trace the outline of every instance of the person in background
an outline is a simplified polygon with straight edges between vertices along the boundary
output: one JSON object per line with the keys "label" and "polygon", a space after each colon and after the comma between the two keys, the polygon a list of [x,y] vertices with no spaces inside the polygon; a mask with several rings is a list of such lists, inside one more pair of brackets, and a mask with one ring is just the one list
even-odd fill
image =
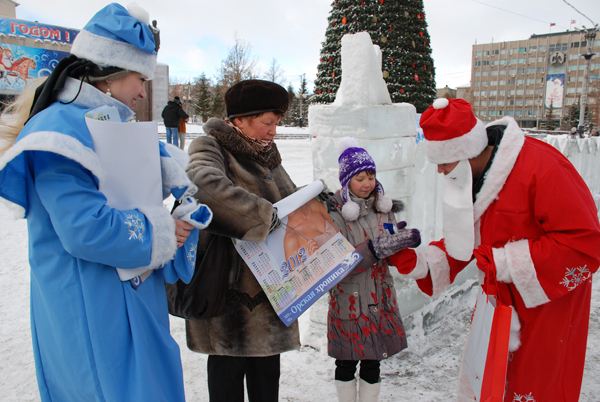
{"label": "person in background", "polygon": [[598,135],[600,135],[597,129],[598,128],[592,128],[591,132],[590,133],[590,137],[600,136]]}
{"label": "person in background", "polygon": [[[300,347],[297,321],[287,327],[279,318],[257,280],[236,251],[230,238],[256,242],[264,241],[268,234],[281,225],[274,203],[292,194],[297,189],[281,163],[281,158],[274,140],[277,124],[288,108],[289,98],[286,89],[272,82],[259,80],[245,80],[234,85],[224,94],[228,119],[211,118],[202,126],[207,135],[194,139],[189,146],[190,161],[188,175],[199,189],[195,196],[199,202],[207,204],[214,211],[214,217],[207,230],[201,231],[198,247],[197,263],[229,271],[230,283],[224,310],[216,317],[200,320],[186,320],[187,345],[192,351],[207,354],[208,388],[211,402],[238,402],[244,400],[244,379],[250,401],[274,402],[278,400],[280,369],[280,353]],[[213,247],[220,242],[213,241],[215,236],[224,236],[227,247]],[[219,261],[228,261],[226,267]]]}
{"label": "person in background", "polygon": [[376,166],[370,155],[351,138],[345,137],[338,142],[339,164],[339,178],[342,188],[327,202],[329,213],[335,225],[363,257],[360,263],[343,279],[330,290],[328,318],[328,355],[336,359],[335,384],[339,402],[355,402],[357,397],[356,369],[360,361],[358,392],[360,402],[377,402],[381,386],[380,361],[390,357],[407,347],[406,336],[398,308],[393,278],[390,274],[387,257],[407,247],[417,247],[420,243],[420,232],[415,229],[405,229],[406,221],[396,225],[395,213],[404,209],[401,201],[393,201],[385,195],[383,187],[376,177]]}
{"label": "person in background", "polygon": [[180,119],[188,119],[189,117],[183,110],[179,96],[175,96],[172,102],[170,100],[163,110],[161,115],[163,119],[166,130],[166,141],[168,144],[172,144],[178,147],[178,128],[180,124]]}
{"label": "person in background", "polygon": [[188,119],[179,118],[178,134],[179,140],[179,145],[180,149],[184,150],[185,146],[186,136],[187,129],[186,131],[186,122],[189,121],[189,117]]}
{"label": "person in background", "polygon": [[[525,135],[513,118],[508,116],[484,126],[473,114],[469,103],[461,99],[442,99],[437,100],[422,115],[420,124],[424,131],[428,161],[437,164],[438,172],[444,174],[444,185],[442,214],[444,238],[414,250],[403,250],[389,258],[399,272],[415,279],[423,292],[436,298],[472,260],[476,261],[483,290],[488,292],[487,282],[495,286],[499,299],[513,308],[512,326],[504,402],[525,400],[567,402],[579,400],[584,367],[589,321],[593,273],[597,272],[600,262],[600,227],[596,205],[588,187],[571,163],[551,145]],[[473,401],[475,396],[463,367],[460,375],[458,401]]]}
{"label": "person in background", "polygon": [[[27,219],[29,241],[31,330],[37,380],[42,401],[185,401],[182,368],[179,347],[170,334],[165,281],[190,280],[194,269],[182,245],[192,246],[192,224],[175,218],[162,206],[125,210],[111,208],[99,187],[105,176],[84,118],[89,111],[106,105],[115,107],[122,121],[132,120],[135,101],[146,97],[145,81],[153,77],[157,55],[148,22],[148,13],[133,3],[127,9],[114,3],[101,9],[77,35],[68,57],[62,59],[42,84],[27,91],[8,110],[14,125],[1,127],[0,137],[10,145],[0,155],[0,200],[9,205],[18,217]],[[172,146],[167,154],[164,144],[159,143],[161,162],[170,175],[185,175],[184,167],[176,168],[170,156],[186,157],[185,153]],[[120,281],[115,267],[126,269],[145,267],[149,270],[129,281]],[[183,181],[191,189],[194,184]]]}

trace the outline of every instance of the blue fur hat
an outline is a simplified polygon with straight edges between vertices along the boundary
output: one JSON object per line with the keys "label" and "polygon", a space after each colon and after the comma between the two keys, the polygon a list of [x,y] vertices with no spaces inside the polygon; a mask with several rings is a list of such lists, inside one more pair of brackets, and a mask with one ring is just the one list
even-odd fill
{"label": "blue fur hat", "polygon": [[[372,171],[376,173],[376,166],[372,158],[364,148],[359,147],[358,143],[353,139],[349,137],[345,137],[340,139],[337,145],[337,150],[340,155],[338,159],[339,167],[339,179],[342,186],[341,195],[344,202],[342,209],[342,214],[345,219],[349,221],[353,221],[357,219],[360,212],[360,208],[350,197],[350,192],[348,186],[351,179],[356,175],[362,172],[368,171]],[[377,209],[381,212],[388,213],[392,207],[392,201],[389,197],[385,195],[383,187],[380,182],[376,179],[376,190],[380,195],[377,202]]]}
{"label": "blue fur hat", "polygon": [[101,67],[117,67],[143,74],[149,79],[153,79],[157,58],[153,34],[149,27],[149,14],[135,3],[130,4],[127,9],[117,3],[111,3],[96,13],[79,33],[73,43],[71,53],[80,58],[89,60]]}

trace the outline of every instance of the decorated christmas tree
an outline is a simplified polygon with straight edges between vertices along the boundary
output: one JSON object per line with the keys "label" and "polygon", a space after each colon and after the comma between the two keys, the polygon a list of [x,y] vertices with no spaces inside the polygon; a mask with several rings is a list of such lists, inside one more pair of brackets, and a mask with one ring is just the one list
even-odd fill
{"label": "decorated christmas tree", "polygon": [[382,52],[382,71],[393,103],[406,102],[413,104],[420,113],[433,103],[436,96],[433,62],[431,56],[430,39],[427,28],[422,0],[334,0],[328,20],[325,42],[322,44],[321,55],[312,103],[332,103],[341,82],[341,39],[345,34],[365,31],[369,33],[374,44],[379,46]]}

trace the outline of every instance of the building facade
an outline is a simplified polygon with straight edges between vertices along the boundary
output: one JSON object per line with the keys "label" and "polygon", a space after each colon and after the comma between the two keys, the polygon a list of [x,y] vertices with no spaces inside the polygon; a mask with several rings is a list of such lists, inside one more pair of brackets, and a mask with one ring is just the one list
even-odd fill
{"label": "building facade", "polygon": [[[475,44],[472,49],[471,96],[474,112],[482,121],[493,121],[507,115],[513,116],[522,127],[540,127],[540,122],[551,114],[559,124],[570,105],[577,104],[582,92],[586,47],[585,31],[568,31],[556,33],[533,35],[528,39],[506,42],[482,44]],[[598,119],[598,87],[600,67],[600,39],[594,39],[592,51],[599,55],[591,59],[588,89],[588,105]]]}

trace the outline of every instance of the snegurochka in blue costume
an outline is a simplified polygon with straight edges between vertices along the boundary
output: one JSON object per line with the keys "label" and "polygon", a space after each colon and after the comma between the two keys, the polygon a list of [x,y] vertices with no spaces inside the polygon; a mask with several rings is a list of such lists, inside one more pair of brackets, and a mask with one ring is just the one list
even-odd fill
{"label": "snegurochka in blue costume", "polygon": [[[124,211],[109,207],[105,196],[98,188],[105,178],[83,115],[103,105],[116,106],[123,122],[132,120],[134,102],[146,96],[145,81],[153,77],[156,60],[155,44],[148,22],[149,14],[134,4],[127,9],[117,4],[110,4],[98,12],[77,36],[70,56],[62,60],[44,83],[20,97],[9,109],[11,126],[3,126],[0,135],[9,144],[0,155],[0,200],[9,206],[18,218],[27,218],[31,275],[31,329],[38,384],[42,401],[185,401],[179,347],[170,334],[165,282],[189,281],[193,273],[198,232],[211,222],[212,212],[189,197],[197,190],[186,176],[187,154],[174,147],[159,146],[164,198],[172,194],[184,203],[171,215],[162,205]],[[148,271],[130,281],[121,281],[115,268],[147,267]]]}

